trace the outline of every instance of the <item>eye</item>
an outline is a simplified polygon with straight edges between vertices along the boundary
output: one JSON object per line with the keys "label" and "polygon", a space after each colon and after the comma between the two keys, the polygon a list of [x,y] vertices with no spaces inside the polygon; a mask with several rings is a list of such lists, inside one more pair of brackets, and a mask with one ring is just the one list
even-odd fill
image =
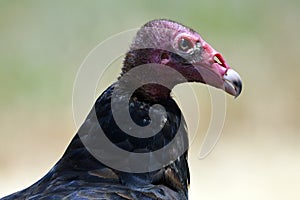
{"label": "eye", "polygon": [[183,37],[181,38],[180,38],[178,42],[178,46],[179,50],[184,51],[186,52],[194,47],[194,45],[190,39]]}

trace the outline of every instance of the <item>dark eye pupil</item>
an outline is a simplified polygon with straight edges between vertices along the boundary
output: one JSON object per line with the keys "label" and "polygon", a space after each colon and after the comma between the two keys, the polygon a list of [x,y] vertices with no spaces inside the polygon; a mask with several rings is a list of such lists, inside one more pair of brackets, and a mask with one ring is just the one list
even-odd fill
{"label": "dark eye pupil", "polygon": [[188,40],[184,38],[182,38],[179,42],[179,49],[183,51],[187,51],[188,49],[192,48],[192,43]]}

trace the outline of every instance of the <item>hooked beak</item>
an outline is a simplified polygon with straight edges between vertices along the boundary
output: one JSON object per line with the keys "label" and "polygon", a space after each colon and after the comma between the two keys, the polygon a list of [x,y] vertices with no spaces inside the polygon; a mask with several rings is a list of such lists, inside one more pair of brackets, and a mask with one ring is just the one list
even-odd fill
{"label": "hooked beak", "polygon": [[206,64],[211,71],[218,75],[221,79],[220,81],[214,81],[212,82],[208,80],[212,79],[206,78],[208,81],[207,83],[218,88],[222,89],[229,94],[234,96],[235,98],[239,96],[242,90],[242,82],[240,77],[238,73],[232,69],[231,68],[226,62],[222,55],[211,47],[211,46],[204,42],[203,49],[204,47],[203,57]]}
{"label": "hooked beak", "polygon": [[239,74],[232,69],[228,69],[226,73],[223,77],[224,81],[224,90],[228,93],[234,96],[234,97],[238,97],[240,94],[242,90],[242,82],[240,77]]}

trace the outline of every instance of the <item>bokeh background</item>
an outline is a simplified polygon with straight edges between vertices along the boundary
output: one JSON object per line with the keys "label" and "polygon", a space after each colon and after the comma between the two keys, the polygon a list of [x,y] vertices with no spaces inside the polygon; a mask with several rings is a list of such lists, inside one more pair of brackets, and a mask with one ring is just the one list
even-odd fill
{"label": "bokeh background", "polygon": [[[77,129],[74,124],[72,110],[72,90],[77,71],[87,54],[99,43],[112,35],[128,29],[137,28],[149,20],[159,18],[169,18],[187,25],[200,32],[204,39],[223,54],[227,60],[242,76],[244,83],[243,93],[237,100],[227,96],[227,116],[220,140],[212,153],[202,161],[198,159],[199,147],[209,121],[210,113],[209,95],[206,88],[198,84],[192,86],[198,89],[197,94],[202,101],[200,106],[202,127],[198,129],[199,135],[192,143],[190,156],[191,180],[190,196],[192,200],[237,200],[242,199],[271,200],[280,200],[284,199],[295,200],[300,198],[300,89],[299,41],[300,29],[300,0],[262,0],[194,1],[140,1],[136,0],[128,1],[28,1],[0,0],[0,7],[0,197],[29,186],[40,178],[53,166],[63,153]],[[183,110],[190,125],[196,123],[193,114]],[[104,89],[111,82],[107,82],[102,85]],[[117,74],[112,73],[111,77],[112,81]]]}

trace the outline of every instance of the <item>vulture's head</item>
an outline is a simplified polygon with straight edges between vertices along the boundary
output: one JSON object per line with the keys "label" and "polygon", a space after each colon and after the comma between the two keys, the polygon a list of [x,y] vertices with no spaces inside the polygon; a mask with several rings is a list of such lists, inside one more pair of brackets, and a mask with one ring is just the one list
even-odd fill
{"label": "vulture's head", "polygon": [[[199,82],[210,85],[214,87],[219,88],[236,97],[241,93],[242,87],[242,83],[239,74],[232,69],[226,62],[222,55],[214,49],[205,41],[201,37],[197,32],[183,25],[173,21],[167,20],[154,20],[145,24],[138,32],[132,43],[129,51],[126,55],[124,62],[124,66],[122,70],[123,75],[135,67],[145,64],[153,63],[171,67],[182,74],[188,82]],[[174,81],[172,76],[163,75],[165,79],[170,79],[170,81]],[[174,83],[174,85],[180,83],[180,81]],[[161,74],[155,74],[158,76]]]}

